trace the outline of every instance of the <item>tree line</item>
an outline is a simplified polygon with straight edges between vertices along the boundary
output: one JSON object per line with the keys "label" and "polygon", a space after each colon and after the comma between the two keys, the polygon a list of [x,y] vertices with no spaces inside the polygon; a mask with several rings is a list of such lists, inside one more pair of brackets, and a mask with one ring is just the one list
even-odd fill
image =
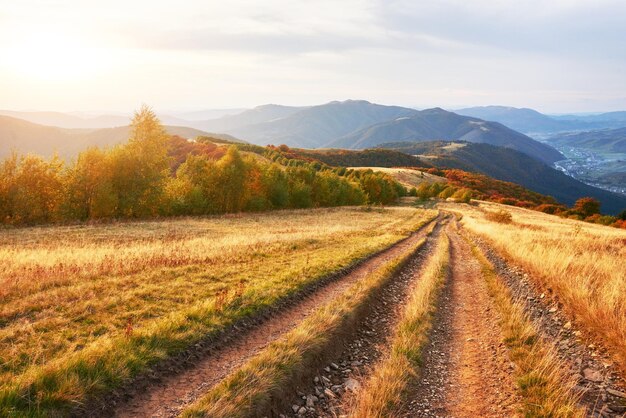
{"label": "tree line", "polygon": [[159,216],[198,215],[290,208],[301,208],[390,203],[406,193],[405,188],[387,175],[366,171],[341,172],[304,161],[296,163],[258,157],[246,151],[245,146],[218,146],[205,137],[193,142],[169,136],[152,110],[144,105],[134,116],[129,142],[110,149],[91,148],[80,153],[72,163],[66,164],[57,157],[46,159],[34,155],[19,156],[14,153],[0,164],[0,222],[7,224],[34,224],[105,219],[146,218]]}

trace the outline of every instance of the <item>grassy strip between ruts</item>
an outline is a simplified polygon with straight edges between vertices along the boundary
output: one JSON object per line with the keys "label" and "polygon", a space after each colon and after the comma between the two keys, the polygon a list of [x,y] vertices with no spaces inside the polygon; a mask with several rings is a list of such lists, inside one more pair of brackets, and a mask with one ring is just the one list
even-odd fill
{"label": "grassy strip between ruts", "polygon": [[224,380],[183,412],[182,417],[244,417],[262,415],[272,407],[272,399],[280,399],[292,383],[301,380],[304,375],[315,366],[324,351],[331,347],[336,338],[355,326],[362,313],[375,295],[406,263],[425,243],[425,239],[373,272],[336,299],[321,307],[283,338],[275,342],[245,365]]}
{"label": "grassy strip between ruts", "polygon": [[572,391],[574,383],[569,380],[563,372],[565,369],[548,343],[539,337],[536,330],[520,304],[513,301],[510,291],[497,275],[494,268],[478,247],[471,243],[467,237],[463,236],[471,246],[472,252],[481,265],[483,276],[486,281],[489,294],[493,299],[501,317],[500,324],[505,342],[512,360],[516,366],[514,373],[518,390],[522,398],[522,414],[527,417],[585,417],[585,412],[578,406]]}
{"label": "grassy strip between ruts", "polygon": [[391,344],[391,348],[388,354],[375,369],[355,403],[355,407],[350,416],[357,418],[386,417],[394,416],[394,412],[400,408],[403,396],[411,380],[416,378],[421,362],[421,357],[423,346],[428,340],[428,333],[431,328],[437,300],[449,271],[449,237],[441,233],[436,251],[423,271],[412,292]]}
{"label": "grassy strip between ruts", "polygon": [[[247,288],[243,294],[222,302],[217,299],[211,298],[174,313],[160,320],[129,333],[95,342],[67,358],[53,360],[16,378],[14,382],[0,384],[0,416],[63,416],[69,414],[71,409],[92,398],[107,393],[158,362],[180,353],[198,341],[217,335],[229,326],[247,318],[252,318],[328,276],[333,271],[325,271],[287,283],[280,288],[281,292],[274,292],[268,297],[251,288]],[[418,225],[423,225],[432,219],[429,215],[420,221]],[[352,266],[360,260],[353,260]]]}

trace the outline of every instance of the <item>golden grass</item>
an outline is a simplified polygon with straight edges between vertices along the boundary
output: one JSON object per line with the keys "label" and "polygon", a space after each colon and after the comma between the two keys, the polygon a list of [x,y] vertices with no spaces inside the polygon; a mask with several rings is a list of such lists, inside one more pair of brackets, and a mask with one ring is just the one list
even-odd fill
{"label": "golden grass", "polygon": [[261,413],[270,407],[272,396],[280,397],[291,383],[300,379],[300,376],[312,367],[325,350],[329,348],[341,332],[352,327],[372,297],[393,275],[426,240],[422,241],[379,268],[357,283],[340,296],[317,310],[286,336],[275,342],[245,365],[229,376],[183,412],[182,417],[246,417]]}
{"label": "golden grass", "polygon": [[[508,260],[526,270],[539,286],[554,293],[569,315],[575,319],[583,329],[604,341],[624,371],[626,371],[626,231],[614,228],[565,219],[528,210],[510,207],[505,207],[513,216],[513,224],[504,224],[487,221],[479,209],[466,205],[448,205],[452,210],[460,210],[463,214],[462,222],[468,231],[484,239]],[[503,208],[499,205],[482,203],[481,207],[491,210]]]}
{"label": "golden grass", "polygon": [[432,319],[438,295],[448,272],[449,256],[449,238],[443,233],[439,239],[439,244],[412,291],[392,341],[389,353],[376,367],[356,400],[354,408],[350,416],[355,418],[392,417],[401,404],[402,398],[407,387],[411,380],[416,378],[420,365],[423,346],[428,340],[428,333],[432,324]]}
{"label": "golden grass", "polygon": [[434,216],[435,212],[401,208],[368,211],[360,208],[337,208],[148,222],[136,222],[97,226],[31,228],[0,231],[0,400],[0,415],[46,415],[67,408],[110,389],[159,360],[175,353],[240,319],[259,311],[307,285],[403,238]]}
{"label": "golden grass", "polygon": [[366,170],[370,169],[376,172],[384,173],[389,175],[404,186],[408,188],[416,187],[423,183],[431,184],[434,183],[445,183],[449,181],[446,178],[408,168],[397,168],[375,167],[348,167],[355,170]]}
{"label": "golden grass", "polygon": [[501,316],[500,323],[505,343],[509,351],[510,358],[516,365],[514,373],[516,384],[522,399],[522,414],[527,417],[580,418],[587,416],[584,410],[578,407],[576,400],[571,391],[575,384],[565,373],[566,368],[555,354],[555,349],[546,342],[540,339],[535,328],[524,312],[523,306],[513,301],[509,290],[498,277],[489,261],[478,248],[468,241],[474,255],[481,264],[482,274],[486,281],[489,294],[493,298],[495,305]]}

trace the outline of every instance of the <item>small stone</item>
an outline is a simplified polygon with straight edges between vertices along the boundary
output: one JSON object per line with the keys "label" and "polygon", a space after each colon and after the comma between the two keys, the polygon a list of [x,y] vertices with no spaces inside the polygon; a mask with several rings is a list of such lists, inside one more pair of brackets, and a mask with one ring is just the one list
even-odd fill
{"label": "small stone", "polygon": [[586,380],[594,382],[602,382],[603,378],[600,372],[596,370],[594,370],[590,368],[585,368],[583,371],[583,375]]}
{"label": "small stone", "polygon": [[306,406],[309,407],[314,407],[315,403],[319,400],[317,396],[313,395],[308,395],[306,398]]}
{"label": "small stone", "polygon": [[328,367],[326,367],[323,369],[327,372],[330,372],[330,367],[326,366]]}
{"label": "small stone", "polygon": [[357,380],[352,378],[349,378],[345,380],[344,385],[346,389],[354,393],[355,393],[359,390],[361,385],[360,384]]}
{"label": "small stone", "polygon": [[339,366],[335,363],[331,363],[331,367],[336,370],[340,369],[339,368]]}
{"label": "small stone", "polygon": [[626,398],[626,393],[616,390],[612,389],[608,388],[610,389],[607,389],[607,393],[608,393],[613,396],[622,398]]}
{"label": "small stone", "polygon": [[622,413],[626,412],[626,406],[622,405],[614,404],[613,405],[609,405],[608,408],[614,412],[621,414],[624,414]]}
{"label": "small stone", "polygon": [[557,308],[555,307],[551,307],[553,308],[550,308],[548,312],[551,313],[553,313],[557,311]]}
{"label": "small stone", "polygon": [[324,394],[330,398],[336,398],[336,396],[334,392],[327,388],[324,390]]}
{"label": "small stone", "polygon": [[302,415],[306,414],[307,410],[305,407],[301,407],[298,411],[298,415]]}
{"label": "small stone", "polygon": [[292,410],[295,412],[293,413],[297,413],[299,411],[300,407],[299,405],[295,404],[293,405],[292,406]]}
{"label": "small stone", "polygon": [[568,322],[562,327],[567,330],[571,329],[572,325],[571,322]]}
{"label": "small stone", "polygon": [[322,376],[322,379],[324,383],[328,384],[332,383],[330,382],[332,381],[325,376]]}
{"label": "small stone", "polygon": [[541,299],[545,298],[545,293],[541,293],[540,297]]}

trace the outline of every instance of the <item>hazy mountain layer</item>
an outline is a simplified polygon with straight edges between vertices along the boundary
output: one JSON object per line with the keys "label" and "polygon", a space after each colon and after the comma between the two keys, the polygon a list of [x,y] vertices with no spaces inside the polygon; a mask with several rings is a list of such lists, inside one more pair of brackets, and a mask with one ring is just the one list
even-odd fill
{"label": "hazy mountain layer", "polygon": [[[94,129],[66,129],[57,127],[45,126],[6,116],[0,116],[0,158],[6,157],[13,151],[23,154],[30,153],[45,156],[52,156],[55,152],[65,158],[76,156],[80,151],[92,146],[106,147],[125,142],[129,137],[130,126],[123,126],[114,128]],[[167,131],[171,134],[177,135],[187,138],[193,138],[200,135],[217,137],[221,139],[237,140],[231,136],[227,135],[213,134],[191,128],[178,126],[166,126]]]}

